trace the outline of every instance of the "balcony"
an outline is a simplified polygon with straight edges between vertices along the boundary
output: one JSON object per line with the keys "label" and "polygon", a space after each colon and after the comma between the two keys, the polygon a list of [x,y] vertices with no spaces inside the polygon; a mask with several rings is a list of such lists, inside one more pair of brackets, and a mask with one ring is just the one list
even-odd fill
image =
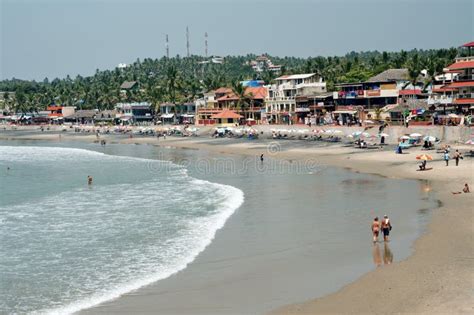
{"label": "balcony", "polygon": [[428,98],[428,105],[440,105],[438,104],[445,105],[452,104],[453,100],[453,98],[452,97],[443,95],[444,96],[433,98],[435,97],[432,97]]}
{"label": "balcony", "polygon": [[454,61],[459,62],[474,61],[474,56],[467,56],[465,57],[458,57],[454,59],[456,60]]}
{"label": "balcony", "polygon": [[455,79],[454,81],[456,82],[469,81],[474,81],[474,74],[470,75],[458,75]]}
{"label": "balcony", "polygon": [[458,99],[474,99],[474,93],[465,93],[461,94],[457,94],[456,97]]}
{"label": "balcony", "polygon": [[277,96],[279,97],[269,97],[264,100],[267,102],[295,102],[295,98],[294,96],[290,97],[283,97]]}
{"label": "balcony", "polygon": [[306,88],[324,88],[326,87],[326,83],[324,82],[320,82],[304,83],[305,82],[298,84],[293,87],[297,89]]}

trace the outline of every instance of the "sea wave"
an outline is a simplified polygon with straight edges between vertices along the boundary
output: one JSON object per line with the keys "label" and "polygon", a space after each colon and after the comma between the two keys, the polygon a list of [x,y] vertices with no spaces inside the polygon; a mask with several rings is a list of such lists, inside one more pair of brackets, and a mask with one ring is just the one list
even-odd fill
{"label": "sea wave", "polygon": [[[218,230],[222,228],[229,217],[240,207],[244,200],[244,193],[237,188],[194,178],[186,174],[169,174],[165,177],[150,178],[140,183],[123,183],[74,189],[47,196],[35,201],[20,202],[14,205],[0,207],[1,220],[0,239],[5,246],[0,258],[0,269],[16,266],[18,273],[23,274],[30,272],[34,275],[51,272],[49,277],[38,277],[46,284],[60,283],[69,285],[51,300],[32,308],[27,295],[10,297],[10,304],[4,305],[0,301],[0,308],[9,313],[55,314],[70,314],[105,302],[170,276],[187,267],[213,240]],[[1,160],[21,160],[28,164],[40,161],[63,163],[79,157],[86,161],[96,160],[106,163],[108,159],[124,159],[133,163],[140,161],[155,163],[155,160],[110,156],[97,152],[82,149],[41,147],[1,147]],[[46,291],[34,297],[49,298]],[[36,281],[32,276],[26,283]],[[156,238],[162,232],[163,238]],[[28,290],[37,294],[36,290]],[[14,267],[9,273],[15,272]]]}

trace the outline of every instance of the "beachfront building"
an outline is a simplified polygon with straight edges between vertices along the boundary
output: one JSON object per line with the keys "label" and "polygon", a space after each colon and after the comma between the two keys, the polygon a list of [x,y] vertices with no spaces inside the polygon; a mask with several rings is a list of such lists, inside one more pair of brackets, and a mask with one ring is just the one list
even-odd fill
{"label": "beachfront building", "polygon": [[178,104],[168,103],[164,103],[160,104],[160,121],[164,124],[174,124],[178,123],[183,124],[195,124],[196,108],[196,102],[188,102],[186,103]]}
{"label": "beachfront building", "polygon": [[318,124],[323,124],[325,123],[324,119],[327,115],[327,113],[334,111],[335,107],[332,92],[324,92],[326,93],[321,93],[306,95],[300,95],[295,97],[296,105],[295,111],[296,121],[297,124],[309,124],[313,125]]}
{"label": "beachfront building", "polygon": [[[223,87],[216,90],[210,93],[205,93],[206,107],[200,107],[197,112],[197,124],[202,125],[210,125],[222,123],[222,120],[219,121],[216,115],[221,113],[226,110],[229,110],[236,113],[240,118],[239,123],[244,122],[251,125],[260,123],[263,117],[265,117],[264,112],[265,111],[264,104],[267,93],[267,88],[263,86],[246,86],[243,99],[234,93],[234,92],[231,88]],[[226,117],[236,122],[238,116],[234,115],[231,117]]]}
{"label": "beachfront building", "polygon": [[116,121],[117,111],[115,110],[102,110],[104,111],[100,111],[96,112],[94,119],[96,123],[101,124],[114,124]]}
{"label": "beachfront building", "polygon": [[380,120],[389,118],[389,111],[410,99],[427,98],[422,92],[423,84],[421,81],[414,86],[410,82],[408,69],[404,68],[400,69],[389,69],[377,75],[370,78],[365,82],[337,84],[338,91],[333,93],[336,109],[333,113],[333,117],[340,125],[349,125],[359,123],[368,120]]}
{"label": "beachfront building", "polygon": [[266,122],[273,124],[286,124],[297,123],[299,119],[296,113],[296,98],[301,96],[314,95],[326,92],[326,84],[322,77],[314,73],[307,74],[302,74],[284,75],[274,79],[275,83],[268,86],[268,94],[265,100],[265,104]]}
{"label": "beachfront building", "polygon": [[120,103],[116,104],[115,108],[117,112],[117,116],[119,123],[124,124],[138,123],[143,124],[148,124],[152,122],[154,118],[153,113],[153,109],[150,103],[146,102],[134,102],[132,103]]}
{"label": "beachfront building", "polygon": [[77,110],[73,114],[66,117],[64,119],[65,122],[69,122],[79,124],[94,124],[94,119],[96,114],[96,110]]}
{"label": "beachfront building", "polygon": [[229,109],[223,109],[223,110],[211,116],[210,119],[214,120],[216,125],[223,126],[234,126],[235,124],[239,124],[240,120],[244,117],[234,111]]}
{"label": "beachfront building", "polygon": [[74,114],[75,110],[75,107],[71,106],[52,105],[48,106],[47,105],[48,116],[53,123],[62,123],[65,117],[69,116]]}
{"label": "beachfront building", "polygon": [[458,74],[454,72],[447,72],[442,74],[436,75],[432,83],[432,88],[429,93],[428,100],[428,105],[434,106],[436,110],[440,111],[445,114],[449,111],[453,109],[453,97],[455,90],[454,88],[447,88],[446,86],[454,81]]}
{"label": "beachfront building", "polygon": [[457,114],[466,116],[474,113],[474,42],[469,42],[462,46],[467,52],[466,56],[457,57],[454,63],[445,68],[447,72],[455,72],[459,75],[456,75],[451,83],[444,86],[444,88],[453,90],[453,100],[452,104],[456,107]]}

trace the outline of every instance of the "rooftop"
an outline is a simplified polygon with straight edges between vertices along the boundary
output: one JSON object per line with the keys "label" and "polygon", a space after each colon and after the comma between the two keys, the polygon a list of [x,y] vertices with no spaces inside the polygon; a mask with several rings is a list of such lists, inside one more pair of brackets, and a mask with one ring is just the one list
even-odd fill
{"label": "rooftop", "polygon": [[311,73],[307,74],[303,74],[285,75],[281,76],[275,79],[276,80],[290,80],[301,79],[305,79],[311,77],[315,75],[315,73]]}
{"label": "rooftop", "polygon": [[474,68],[474,61],[459,61],[452,64],[447,67],[448,70],[459,70],[463,69]]}
{"label": "rooftop", "polygon": [[400,68],[402,69],[390,69],[383,71],[383,72],[368,79],[367,82],[380,82],[399,81],[404,81],[409,80],[409,74],[408,69],[404,68]]}
{"label": "rooftop", "polygon": [[120,89],[130,89],[134,87],[137,83],[136,81],[126,81],[121,84]]}
{"label": "rooftop", "polygon": [[237,119],[242,118],[242,116],[233,111],[226,109],[225,108],[222,112],[215,114],[211,116],[211,119]]}
{"label": "rooftop", "polygon": [[[264,87],[247,87],[245,91],[245,95],[250,98],[254,99],[265,99],[265,98],[267,94],[267,89]],[[229,91],[223,96],[217,99],[217,101],[236,100],[238,100],[238,98],[232,90],[233,89],[228,89]]]}

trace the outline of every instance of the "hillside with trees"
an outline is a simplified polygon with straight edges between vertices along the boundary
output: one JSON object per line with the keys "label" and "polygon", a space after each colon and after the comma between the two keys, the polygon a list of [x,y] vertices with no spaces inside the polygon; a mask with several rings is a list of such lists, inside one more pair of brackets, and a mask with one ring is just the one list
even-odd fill
{"label": "hillside with trees", "polygon": [[[15,79],[0,81],[0,91],[4,92],[4,106],[18,112],[32,112],[43,110],[47,105],[54,104],[69,106],[75,106],[79,109],[112,109],[117,102],[147,101],[157,107],[162,102],[180,103],[188,102],[202,96],[204,92],[224,86],[233,87],[237,81],[247,79],[261,79],[268,83],[274,79],[274,74],[266,70],[258,75],[250,65],[250,61],[256,59],[256,55],[250,54],[246,56],[226,56],[222,64],[216,64],[201,56],[181,57],[137,60],[125,68],[101,71],[97,69],[95,74],[87,77],[77,76],[51,80],[47,78],[40,82]],[[437,74],[442,73],[442,69],[453,61],[458,54],[458,48],[419,50],[392,52],[351,52],[343,56],[299,58],[269,56],[273,63],[282,65],[282,74],[305,73],[317,73],[325,78],[329,91],[333,90],[336,83],[363,81],[389,68],[408,68],[411,76],[415,81],[422,69],[426,69],[429,75],[426,84]],[[120,92],[120,85],[125,81],[138,81],[139,89],[124,94]]]}

